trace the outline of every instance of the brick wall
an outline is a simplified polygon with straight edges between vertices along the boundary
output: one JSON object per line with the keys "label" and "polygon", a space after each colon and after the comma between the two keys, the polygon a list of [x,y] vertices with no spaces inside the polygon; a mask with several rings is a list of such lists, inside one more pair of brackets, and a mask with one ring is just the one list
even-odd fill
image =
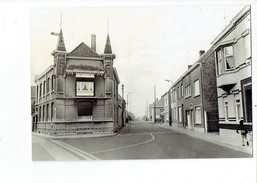
{"label": "brick wall", "polygon": [[202,63],[202,71],[203,76],[202,85],[203,95],[204,109],[207,113],[207,117],[208,129],[209,132],[215,132],[219,131],[218,120],[219,122],[218,110],[217,91],[216,77],[215,60],[215,54],[213,50],[212,52]]}

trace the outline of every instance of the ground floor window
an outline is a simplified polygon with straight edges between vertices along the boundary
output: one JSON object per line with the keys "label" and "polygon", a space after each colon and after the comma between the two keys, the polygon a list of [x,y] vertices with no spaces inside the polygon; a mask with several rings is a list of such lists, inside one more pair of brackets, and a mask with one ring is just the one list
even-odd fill
{"label": "ground floor window", "polygon": [[224,111],[225,117],[225,121],[228,122],[229,118],[229,113],[228,106],[228,102],[225,102],[224,105]]}
{"label": "ground floor window", "polygon": [[178,107],[178,121],[181,122],[182,120],[182,108],[180,107]]}
{"label": "ground floor window", "polygon": [[92,120],[93,112],[93,103],[89,101],[84,101],[86,102],[79,102],[78,105],[78,119],[85,120]]}
{"label": "ground floor window", "polygon": [[201,108],[199,107],[195,107],[195,124],[201,124]]}

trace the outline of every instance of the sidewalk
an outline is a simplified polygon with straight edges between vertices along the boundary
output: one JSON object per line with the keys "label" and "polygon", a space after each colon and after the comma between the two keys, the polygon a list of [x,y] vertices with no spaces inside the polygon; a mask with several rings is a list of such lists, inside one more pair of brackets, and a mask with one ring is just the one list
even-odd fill
{"label": "sidewalk", "polygon": [[[246,153],[253,155],[253,142],[252,140],[253,138],[248,137],[249,141],[249,146],[242,146],[242,142],[237,139],[226,137],[220,136],[219,134],[215,133],[205,133],[201,132],[193,131],[179,127],[169,126],[166,124],[152,124],[163,128],[172,130],[189,136],[206,141],[222,146],[228,148]],[[252,136],[252,134],[249,135]]]}

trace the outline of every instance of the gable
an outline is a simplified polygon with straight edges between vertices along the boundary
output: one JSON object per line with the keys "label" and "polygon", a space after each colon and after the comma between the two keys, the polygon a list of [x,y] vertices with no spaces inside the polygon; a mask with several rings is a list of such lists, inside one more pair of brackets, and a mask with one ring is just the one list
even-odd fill
{"label": "gable", "polygon": [[93,58],[91,57],[99,58],[100,56],[99,54],[94,51],[88,46],[84,43],[83,42],[72,51],[68,54],[68,56],[81,57],[88,57]]}

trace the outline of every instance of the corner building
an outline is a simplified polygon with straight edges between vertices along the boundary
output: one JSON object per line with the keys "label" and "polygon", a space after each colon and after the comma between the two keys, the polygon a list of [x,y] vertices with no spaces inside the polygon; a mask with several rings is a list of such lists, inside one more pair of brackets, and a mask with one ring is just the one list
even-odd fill
{"label": "corner building", "polygon": [[117,131],[124,125],[125,113],[124,104],[124,100],[118,93],[118,86],[120,82],[118,74],[113,64],[115,57],[112,51],[109,34],[107,36],[104,53],[100,55],[96,51],[96,36],[91,34],[91,48],[83,42],[70,52],[66,51],[62,29],[59,34],[53,33],[59,37],[56,49],[52,53],[54,60],[54,64],[37,77],[35,81],[36,85],[36,117],[34,123],[34,131],[41,133],[52,135],[60,135],[100,133],[112,133]]}

